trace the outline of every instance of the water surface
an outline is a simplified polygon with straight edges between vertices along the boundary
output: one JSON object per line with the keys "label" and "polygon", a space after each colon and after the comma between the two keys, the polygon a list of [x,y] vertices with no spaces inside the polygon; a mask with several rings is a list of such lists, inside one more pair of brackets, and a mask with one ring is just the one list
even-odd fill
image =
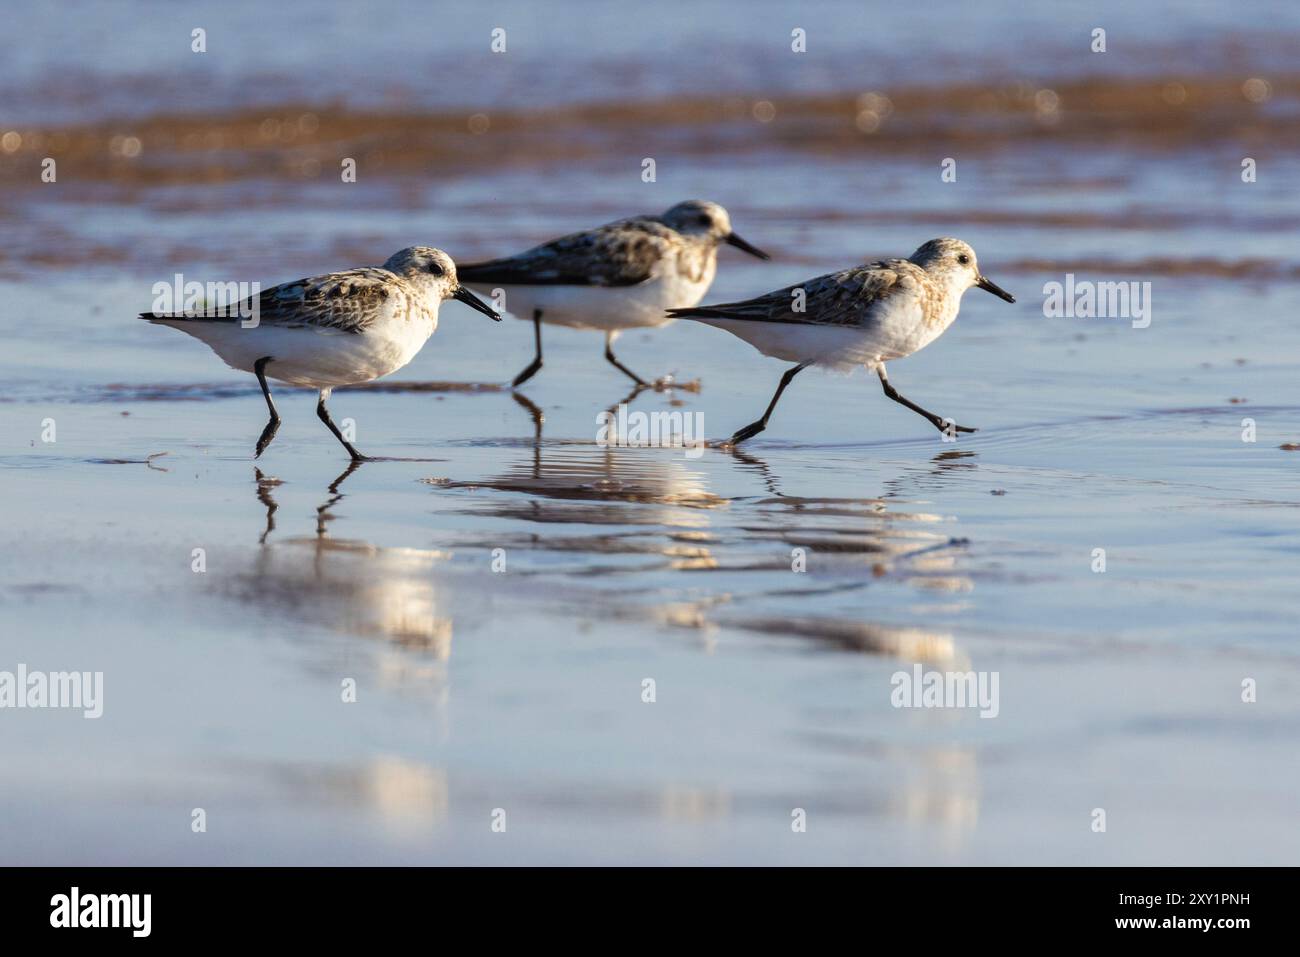
{"label": "water surface", "polygon": [[[783,13],[736,19],[723,4],[693,4],[688,21],[519,5],[446,12],[446,29],[398,30],[326,2],[318,34],[286,44],[288,9],[213,5],[207,58],[190,66],[189,14],[145,3],[77,18],[33,9],[5,39],[3,127],[22,143],[0,157],[8,240],[0,251],[0,495],[0,668],[102,670],[104,717],[57,711],[0,711],[5,863],[1294,863],[1300,675],[1295,632],[1300,523],[1298,375],[1295,159],[1300,76],[1289,70],[1298,27],[1280,10],[1267,37],[1213,5],[1180,5],[1175,19],[1129,7],[1076,5],[985,20],[946,2],[884,22],[847,3],[808,16],[808,58],[791,55]],[[264,458],[251,459],[265,410],[253,378],[227,370],[200,343],[134,319],[171,276],[275,283],[431,242],[468,261],[694,195],[722,201],[742,235],[775,254],[764,264],[725,249],[710,299],[740,298],[949,234],[973,243],[985,273],[1019,297],[1014,307],[974,290],[941,340],[890,370],[904,395],[981,430],[950,444],[864,376],[801,375],[744,453],[597,446],[597,412],[612,407],[696,414],[715,439],[759,416],[783,369],[722,332],[685,323],[620,339],[619,356],[636,371],[699,385],[634,395],[591,335],[548,329],[545,368],[517,400],[504,385],[531,357],[531,329],[447,305],[437,335],[390,389],[339,390],[331,403],[367,453],[397,458],[351,469],[303,391],[278,390],[284,425]],[[999,714],[894,709],[890,677],[914,665],[999,674]],[[1043,286],[1065,276],[1152,283],[1152,321],[1044,318]],[[52,39],[96,34],[74,72]],[[1086,51],[1094,20],[1110,28],[1109,60]],[[60,159],[57,185],[32,179],[47,150]],[[502,22],[512,52],[491,60],[486,35]],[[338,181],[339,157],[360,156],[357,184]],[[1259,161],[1258,182],[1241,182],[1244,156]],[[939,180],[944,157],[958,160],[957,182]],[[1093,808],[1107,809],[1107,833],[1090,830]],[[644,157],[657,158],[657,182],[640,180]],[[207,833],[189,829],[195,807],[207,810]]]}

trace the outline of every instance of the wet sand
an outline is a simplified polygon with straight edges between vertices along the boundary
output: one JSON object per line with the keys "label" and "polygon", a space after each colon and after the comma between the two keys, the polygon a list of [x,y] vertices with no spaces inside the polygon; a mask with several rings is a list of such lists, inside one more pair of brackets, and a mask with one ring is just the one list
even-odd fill
{"label": "wet sand", "polygon": [[[1290,457],[1267,436],[1253,449],[1237,449],[1241,409],[1222,401],[1193,408],[1190,393],[1231,391],[1243,368],[1191,370],[1163,404],[1113,389],[1081,414],[1030,412],[1041,377],[1013,371],[1008,395],[980,383],[996,345],[961,321],[940,346],[908,363],[915,391],[946,407],[961,396],[985,432],[946,449],[859,378],[810,377],[746,454],[595,447],[589,411],[623,392],[581,335],[554,335],[553,360],[532,394],[548,416],[538,442],[528,412],[503,393],[338,394],[337,414],[355,417],[368,452],[435,461],[366,463],[349,474],[302,392],[282,397],[282,435],[256,468],[250,460],[261,404],[252,387],[225,398],[7,402],[0,411],[11,443],[48,415],[61,424],[58,443],[13,451],[2,463],[13,513],[3,549],[8,653],[31,664],[105,671],[106,713],[97,723],[51,712],[7,715],[6,818],[19,823],[5,857],[25,862],[289,862],[553,861],[1286,863],[1295,770],[1284,758],[1297,729],[1293,567],[1300,536]],[[912,662],[1001,673],[1000,717],[892,709],[890,675]],[[712,362],[700,393],[673,396],[723,433],[752,410],[756,360],[740,354]],[[701,332],[681,326],[625,351],[644,368],[663,368]],[[452,355],[472,354],[471,316],[440,331]],[[1088,832],[1086,814],[1100,805],[1123,824],[1106,841]],[[1284,390],[1289,374],[1252,371],[1253,394]],[[1263,422],[1296,422],[1295,406],[1247,407]],[[812,815],[806,841],[788,832],[793,807]],[[487,828],[495,807],[509,812],[508,843]],[[188,833],[189,808],[206,808],[209,834]],[[1243,676],[1259,680],[1259,704],[1237,700]],[[966,372],[945,371],[944,348],[968,357]],[[1105,576],[1088,567],[1096,546],[1110,551]],[[358,703],[339,703],[342,679],[357,680]],[[192,548],[207,549],[207,572],[191,572]],[[633,407],[665,408],[669,397],[650,392]],[[640,701],[643,678],[656,679],[658,702]],[[793,548],[807,550],[807,572],[791,572]]]}
{"label": "wet sand", "polygon": [[[1300,562],[1300,432],[1295,117],[1300,81],[1274,70],[1261,103],[1241,91],[1258,62],[1225,55],[1181,72],[1154,55],[1147,74],[1101,77],[1076,68],[871,86],[893,109],[870,135],[857,126],[864,86],[734,76],[729,88],[696,97],[644,78],[644,96],[493,107],[489,132],[465,132],[475,101],[399,97],[384,110],[303,98],[291,86],[271,105],[226,97],[209,108],[82,113],[22,126],[24,147],[0,156],[11,239],[0,254],[0,471],[6,520],[0,527],[0,666],[104,671],[105,715],[19,710],[0,715],[4,863],[802,863],[1293,864],[1300,678],[1295,588]],[[889,371],[903,394],[981,430],[952,444],[884,396],[871,376],[801,375],[767,429],[741,451],[598,447],[596,414],[628,397],[628,381],[601,359],[600,337],[547,329],[545,367],[517,400],[504,384],[531,358],[531,329],[512,318],[497,326],[451,303],[432,342],[392,380],[334,394],[334,416],[354,418],[361,450],[393,459],[352,468],[314,415],[312,393],[278,389],[283,428],[262,460],[251,460],[265,410],[253,378],[226,370],[200,343],[134,319],[171,273],[272,282],[383,258],[408,242],[434,242],[467,261],[695,194],[722,201],[742,235],[776,255],[767,265],[724,250],[710,300],[735,299],[952,233],[973,243],[986,274],[1019,297],[1012,307],[974,289],[942,339]],[[718,330],[681,323],[619,340],[619,358],[647,377],[670,373],[694,387],[631,396],[632,410],[699,412],[708,438],[722,438],[760,414],[783,368]],[[893,708],[890,676],[913,665],[1000,674],[999,716]],[[1043,287],[1065,275],[1152,282],[1152,323],[1043,317]],[[61,136],[59,186],[24,185],[22,166]],[[336,156],[361,144],[375,151],[356,184],[337,183]],[[103,103],[131,102],[126,78],[101,90]],[[1241,183],[1241,156],[1256,154],[1266,175]],[[660,158],[658,183],[638,179],[647,149]],[[113,136],[138,136],[138,156],[114,155]],[[939,160],[957,154],[958,182],[940,183]],[[791,833],[792,809],[808,811],[808,833]],[[1241,702],[1242,679],[1258,682],[1258,702]],[[207,810],[207,833],[190,832],[195,807]],[[776,104],[772,123],[754,118],[757,101]],[[1096,807],[1108,813],[1106,834],[1089,829]]]}

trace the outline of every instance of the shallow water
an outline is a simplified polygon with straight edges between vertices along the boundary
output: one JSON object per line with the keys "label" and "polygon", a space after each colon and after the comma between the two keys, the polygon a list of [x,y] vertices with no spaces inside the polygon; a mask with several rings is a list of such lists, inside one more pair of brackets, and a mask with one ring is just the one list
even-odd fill
{"label": "shallow water", "polygon": [[[759,33],[741,32],[705,105],[685,110],[681,73],[664,74],[629,23],[600,55],[566,47],[543,75],[527,56],[491,83],[536,94],[479,142],[435,135],[448,110],[477,107],[471,68],[394,101],[430,138],[386,145],[391,163],[342,188],[329,172],[293,173],[294,142],[240,140],[272,93],[276,116],[313,112],[321,154],[391,132],[358,95],[340,112],[302,88],[293,56],[255,97],[228,60],[185,119],[166,118],[167,91],[121,76],[106,52],[96,95],[72,108],[53,91],[40,137],[69,139],[58,191],[22,181],[26,149],[0,158],[12,235],[0,264],[0,495],[0,668],[104,671],[105,712],[0,711],[2,861],[22,863],[771,862],[796,863],[1294,863],[1300,675],[1295,633],[1300,540],[1299,443],[1295,158],[1298,83],[1269,58],[1296,39],[1286,22],[1257,51],[1198,6],[1173,39],[1227,52],[1171,72],[1151,23],[1139,17],[1151,65],[1129,54],[1113,72],[1060,58],[1072,15],[1023,23],[1039,39],[1022,70],[967,63],[928,78],[879,69],[866,88],[889,92],[896,112],[872,138],[851,133],[861,82],[833,69],[816,81],[764,62]],[[313,414],[311,393],[279,389],[283,428],[262,460],[251,460],[265,410],[253,379],[225,369],[200,343],[134,319],[172,273],[273,283],[431,241],[468,260],[694,194],[724,202],[741,234],[776,257],[764,264],[725,249],[710,299],[736,299],[951,233],[972,242],[989,277],[1018,295],[1014,306],[972,290],[957,323],[935,344],[890,369],[904,395],[981,430],[949,444],[865,376],[800,375],[764,433],[741,451],[598,447],[596,414],[626,398],[632,410],[698,413],[708,438],[722,438],[761,413],[783,368],[720,331],[685,323],[619,340],[620,358],[645,376],[669,373],[699,388],[639,393],[601,358],[598,337],[547,329],[546,366],[518,400],[502,385],[531,358],[531,329],[448,304],[435,339],[395,380],[423,388],[338,390],[330,406],[378,461],[352,469]],[[890,676],[913,665],[999,674],[999,714],[893,708]],[[1152,321],[1044,318],[1043,286],[1070,271],[1082,278],[1152,282]],[[106,116],[140,116],[147,175],[108,154]],[[1064,92],[1056,120],[1025,111],[1009,78]],[[617,54],[628,89],[582,87],[583,67]],[[552,136],[539,103],[605,103]],[[186,155],[184,122],[226,131],[226,150]],[[968,138],[977,109],[957,106],[983,91],[995,97],[993,130]],[[1175,117],[1159,95],[1174,80],[1207,105]],[[10,61],[2,88],[18,88],[52,64]],[[1260,105],[1239,95],[1242,78],[1267,75],[1272,95]],[[758,97],[776,104],[773,123],[744,118]],[[1260,157],[1260,181],[1240,182],[1241,155]],[[940,34],[932,42],[961,55],[974,40]],[[958,182],[939,182],[942,157],[958,157]],[[643,156],[658,156],[658,182],[639,181]],[[792,809],[808,811],[808,833],[791,833]],[[194,807],[207,810],[208,833],[190,832]],[[896,27],[903,50],[932,41]],[[1241,702],[1242,679],[1258,682],[1258,702]],[[356,680],[357,702],[340,702],[342,680]],[[724,19],[704,3],[700,31]]]}

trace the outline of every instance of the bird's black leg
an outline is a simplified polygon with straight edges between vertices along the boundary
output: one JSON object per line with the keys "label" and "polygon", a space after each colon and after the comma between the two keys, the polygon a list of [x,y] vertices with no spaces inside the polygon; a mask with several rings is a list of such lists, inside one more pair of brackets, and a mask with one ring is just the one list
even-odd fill
{"label": "bird's black leg", "polygon": [[636,382],[640,387],[649,387],[650,384],[644,380],[631,370],[618,361],[612,350],[613,332],[606,332],[606,337],[605,358],[613,365]]}
{"label": "bird's black leg", "polygon": [[518,374],[512,382],[512,388],[516,388],[533,377],[543,364],[541,336],[541,323],[542,309],[535,309],[533,317],[535,332],[536,355],[532,362],[522,371]]}
{"label": "bird's black leg", "polygon": [[331,390],[326,389],[320,391],[317,409],[317,415],[333,434],[347,450],[354,461],[363,461],[369,458],[362,454],[349,442],[345,438],[330,416],[325,404]]}
{"label": "bird's black leg", "polygon": [[746,440],[763,431],[784,390],[796,375],[806,367],[808,363],[801,363],[785,371],[773,397],[761,419],[746,426],[736,432],[728,442],[733,445]]}
{"label": "bird's black leg", "polygon": [[891,384],[882,365],[877,370],[884,392],[886,396],[912,410],[924,417],[941,432],[947,432],[951,430],[957,432],[971,433],[976,432],[976,428],[957,425],[949,419],[945,419],[926,410],[900,394]]}
{"label": "bird's black leg", "polygon": [[262,454],[272,441],[280,425],[281,421],[271,396],[265,376],[265,367],[273,358],[268,356],[255,361],[254,371],[264,394],[270,415],[268,423],[261,434],[256,445],[255,460]]}

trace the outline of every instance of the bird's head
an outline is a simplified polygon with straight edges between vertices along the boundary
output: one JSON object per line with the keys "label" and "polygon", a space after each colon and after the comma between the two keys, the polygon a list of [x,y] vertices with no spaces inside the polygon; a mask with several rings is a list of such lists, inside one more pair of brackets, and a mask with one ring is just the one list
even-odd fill
{"label": "bird's head", "polygon": [[761,259],[768,260],[770,256],[745,241],[732,230],[730,218],[725,208],[716,203],[702,200],[689,200],[677,204],[662,214],[659,220],[682,235],[706,238],[715,244],[725,242]]}
{"label": "bird's head", "polygon": [[1014,297],[981,274],[974,250],[969,244],[954,238],[936,238],[925,243],[908,258],[914,264],[924,269],[951,293],[959,296],[968,289],[976,286],[997,296],[1008,302],[1015,303]]}
{"label": "bird's head", "polygon": [[502,318],[498,313],[459,283],[454,261],[447,253],[437,248],[425,246],[411,246],[403,249],[392,255],[384,264],[384,268],[402,277],[440,299],[456,299],[498,321]]}

